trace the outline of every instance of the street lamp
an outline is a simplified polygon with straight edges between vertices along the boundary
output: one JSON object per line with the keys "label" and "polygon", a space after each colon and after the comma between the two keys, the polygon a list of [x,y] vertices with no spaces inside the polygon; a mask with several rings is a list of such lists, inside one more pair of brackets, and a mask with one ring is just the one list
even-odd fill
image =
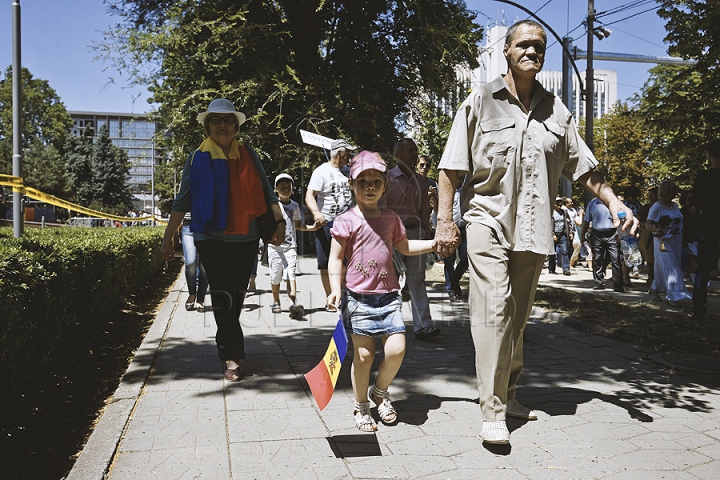
{"label": "street lamp", "polygon": [[[12,77],[13,85],[12,89],[13,111],[12,115],[13,131],[13,146],[12,167],[13,177],[23,177],[22,146],[22,120],[21,116],[22,98],[22,77],[21,54],[21,9],[19,0],[14,0],[12,4]],[[24,221],[21,191],[13,188],[13,215],[14,237],[19,238],[23,235]]]}
{"label": "street lamp", "polygon": [[602,26],[600,26],[593,29],[593,34],[599,39],[597,40],[602,40],[605,38],[609,37],[612,32],[612,30]]}

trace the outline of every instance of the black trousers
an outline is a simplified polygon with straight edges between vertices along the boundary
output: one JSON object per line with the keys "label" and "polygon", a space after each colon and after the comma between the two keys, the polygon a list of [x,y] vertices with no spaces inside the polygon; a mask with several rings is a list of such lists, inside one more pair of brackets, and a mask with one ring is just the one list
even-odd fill
{"label": "black trousers", "polygon": [[694,314],[700,316],[704,316],[706,312],[707,294],[707,284],[710,278],[710,274],[713,269],[717,267],[720,254],[720,233],[703,227],[699,229],[698,240],[698,248],[697,267],[694,281],[693,298],[693,306]]}
{"label": "black trousers", "polygon": [[217,327],[216,342],[219,356],[222,361],[243,359],[246,357],[244,347],[244,337],[239,318],[244,301],[249,280],[258,251],[258,240],[247,242],[229,242],[218,240],[196,240],[195,245],[200,254],[207,274],[212,302],[212,309]]}
{"label": "black trousers", "polygon": [[617,229],[601,230],[594,229],[591,231],[590,242],[593,260],[593,277],[596,285],[605,286],[605,273],[608,263],[612,263],[612,271],[613,289],[622,291],[623,287],[622,271],[620,261],[620,250],[617,238]]}

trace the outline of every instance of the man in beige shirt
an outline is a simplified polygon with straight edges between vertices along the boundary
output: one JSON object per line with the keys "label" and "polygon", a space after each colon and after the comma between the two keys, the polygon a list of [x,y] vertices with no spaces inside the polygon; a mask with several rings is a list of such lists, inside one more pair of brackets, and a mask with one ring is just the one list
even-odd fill
{"label": "man in beige shirt", "polygon": [[476,351],[476,373],[483,422],[481,437],[485,443],[509,444],[509,433],[505,421],[507,415],[534,421],[538,415],[515,399],[516,384],[523,365],[523,331],[529,316],[539,277],[546,255],[553,253],[552,201],[556,196],[560,175],[579,182],[608,205],[618,226],[617,214],[621,209],[627,212],[624,228],[636,229],[637,221],[595,169],[597,162],[578,134],[575,122],[561,101],[534,79],[543,67],[547,38],[542,26],[532,20],[522,20],[508,30],[504,47],[508,73],[473,91],[458,109],[440,165],[438,226],[435,239],[437,252],[444,258],[451,253],[459,241],[459,233],[452,216],[453,194],[460,176],[467,173],[461,199],[466,222],[470,268],[470,303],[471,329]]}

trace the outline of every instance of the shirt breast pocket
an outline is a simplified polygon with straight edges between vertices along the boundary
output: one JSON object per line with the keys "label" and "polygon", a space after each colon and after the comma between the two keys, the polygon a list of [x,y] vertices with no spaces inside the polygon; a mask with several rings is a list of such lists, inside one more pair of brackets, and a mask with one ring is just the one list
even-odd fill
{"label": "shirt breast pocket", "polygon": [[511,117],[499,117],[480,122],[482,144],[481,148],[483,158],[490,163],[492,170],[505,169],[509,162],[509,151],[515,149],[514,141],[515,133],[515,119]]}
{"label": "shirt breast pocket", "polygon": [[564,139],[568,127],[546,120],[542,122],[548,133],[543,136],[543,147],[545,152],[554,152],[557,147]]}

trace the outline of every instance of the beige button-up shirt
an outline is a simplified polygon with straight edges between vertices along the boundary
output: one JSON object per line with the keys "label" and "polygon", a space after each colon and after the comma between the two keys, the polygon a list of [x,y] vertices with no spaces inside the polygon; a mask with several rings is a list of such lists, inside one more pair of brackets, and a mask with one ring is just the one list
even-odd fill
{"label": "beige button-up shirt", "polygon": [[574,119],[558,97],[547,91],[537,81],[529,112],[510,91],[502,75],[491,83],[474,90],[463,103],[457,112],[439,168],[469,173],[462,190],[462,206],[466,222],[478,222],[493,229],[502,245],[515,251],[530,251],[541,254],[554,254],[552,214],[561,174],[574,181],[597,165],[597,161],[578,133]]}

